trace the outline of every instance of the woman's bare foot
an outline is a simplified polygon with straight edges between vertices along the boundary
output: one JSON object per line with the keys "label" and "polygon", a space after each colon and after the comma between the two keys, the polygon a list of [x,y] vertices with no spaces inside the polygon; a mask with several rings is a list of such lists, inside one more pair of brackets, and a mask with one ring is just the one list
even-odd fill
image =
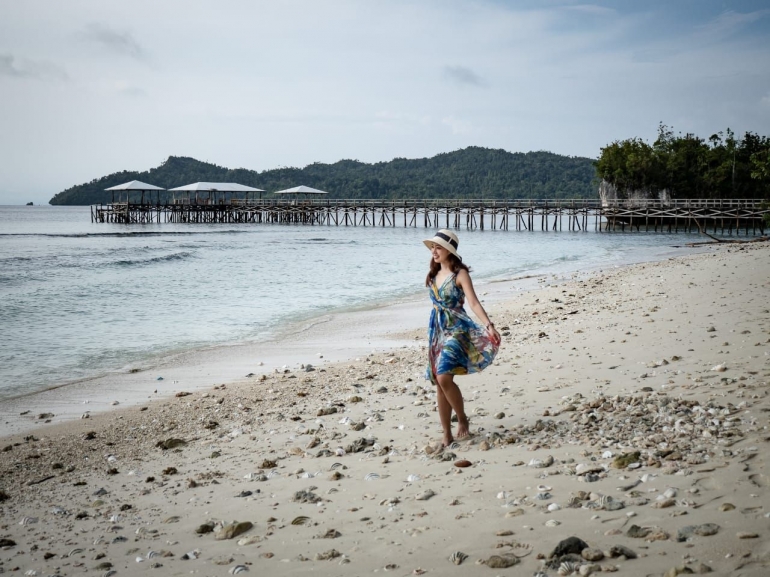
{"label": "woman's bare foot", "polygon": [[442,443],[443,448],[447,448],[454,442],[454,438],[450,435],[452,434],[446,434],[448,435],[444,435]]}
{"label": "woman's bare foot", "polygon": [[464,439],[470,436],[469,427],[469,422],[466,416],[462,418],[458,417],[458,425],[456,437],[459,439]]}

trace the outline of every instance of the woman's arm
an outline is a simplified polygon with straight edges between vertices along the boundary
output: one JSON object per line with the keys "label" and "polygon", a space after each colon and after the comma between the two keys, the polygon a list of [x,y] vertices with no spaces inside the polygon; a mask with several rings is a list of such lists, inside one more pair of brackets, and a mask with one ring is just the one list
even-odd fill
{"label": "woman's arm", "polygon": [[485,325],[495,343],[499,344],[501,340],[500,335],[481,304],[476,295],[470,276],[465,269],[459,271],[456,278],[456,282],[463,292],[467,303],[471,309],[476,315],[479,320]]}

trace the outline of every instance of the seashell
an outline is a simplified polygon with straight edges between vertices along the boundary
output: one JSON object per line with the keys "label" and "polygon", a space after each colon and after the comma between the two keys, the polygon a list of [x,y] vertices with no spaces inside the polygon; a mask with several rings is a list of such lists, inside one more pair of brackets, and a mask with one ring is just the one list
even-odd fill
{"label": "seashell", "polygon": [[574,508],[581,507],[583,502],[587,500],[588,496],[583,494],[582,491],[575,495],[571,495],[568,501],[568,506]]}
{"label": "seashell", "polygon": [[230,569],[229,573],[233,575],[240,573],[246,572],[249,570],[247,566],[243,565],[236,565]]}
{"label": "seashell", "polygon": [[236,543],[240,546],[244,546],[260,542],[265,538],[258,535],[251,535],[241,539]]}
{"label": "seashell", "polygon": [[320,472],[305,472],[302,476],[302,478],[304,478],[308,479],[313,478],[320,474]]}
{"label": "seashell", "polygon": [[39,519],[36,517],[30,517],[24,516],[19,523],[21,525],[25,526],[30,524],[37,523]]}
{"label": "seashell", "polygon": [[552,494],[548,492],[547,492],[536,493],[535,498],[537,500],[547,500],[552,498]]}
{"label": "seashell", "polygon": [[295,518],[294,518],[291,523],[293,525],[303,525],[307,524],[310,520],[310,518],[306,516],[299,516]]}
{"label": "seashell", "polygon": [[335,455],[338,456],[342,457],[343,456],[347,453],[345,451],[342,447],[338,447],[335,451]]}
{"label": "seashell", "polygon": [[546,492],[551,490],[553,488],[549,487],[551,486],[543,485],[542,484],[537,486],[537,490],[540,492]]}
{"label": "seashell", "polygon": [[550,466],[554,463],[554,459],[550,454],[544,459],[533,459],[529,462],[528,466],[536,468],[545,468]]}
{"label": "seashell", "polygon": [[460,444],[459,443],[455,441],[456,442],[452,442],[447,448],[451,450],[455,450],[459,448],[460,446]]}
{"label": "seashell", "polygon": [[276,478],[280,476],[280,472],[276,469],[274,469],[270,471],[266,476],[267,479],[271,479]]}
{"label": "seashell", "polygon": [[421,480],[420,476],[416,474],[411,474],[406,478],[407,482],[412,483],[417,482]]}
{"label": "seashell", "polygon": [[560,510],[562,508],[556,503],[552,503],[548,505],[547,510],[550,512],[552,512]]}
{"label": "seashell", "polygon": [[554,519],[549,519],[549,520],[545,522],[545,526],[548,527],[555,527],[560,525],[562,523]]}
{"label": "seashell", "polygon": [[343,464],[338,462],[336,462],[331,465],[329,470],[332,471],[338,468],[343,467]]}
{"label": "seashell", "polygon": [[93,545],[99,545],[105,542],[105,540],[103,537],[99,537],[93,541]]}
{"label": "seashell", "polygon": [[581,565],[580,563],[570,562],[566,561],[561,563],[558,569],[558,574],[564,576],[570,575],[574,573],[578,572]]}
{"label": "seashell", "polygon": [[724,364],[719,364],[711,368],[711,371],[720,372],[724,372],[727,370],[727,366]]}
{"label": "seashell", "polygon": [[199,549],[195,549],[186,553],[181,557],[184,559],[196,559],[200,556],[201,552]]}
{"label": "seashell", "polygon": [[121,521],[122,517],[122,516],[118,514],[115,514],[110,516],[109,521],[112,523],[116,523]]}
{"label": "seashell", "polygon": [[434,496],[435,496],[435,492],[430,489],[427,489],[419,494],[414,498],[417,500],[427,500]]}
{"label": "seashell", "polygon": [[82,553],[84,552],[84,549],[80,548],[74,548],[68,553],[67,557],[71,557]]}
{"label": "seashell", "polygon": [[454,463],[454,466],[462,468],[469,467],[473,464],[469,461],[464,459],[463,460],[459,460]]}
{"label": "seashell", "polygon": [[509,493],[505,491],[502,491],[497,494],[497,499],[507,499],[509,495]]}
{"label": "seashell", "polygon": [[468,555],[460,551],[456,551],[450,555],[449,560],[456,565],[462,564],[468,557]]}
{"label": "seashell", "polygon": [[68,511],[63,508],[58,506],[54,506],[51,511],[53,514],[58,515],[67,515]]}
{"label": "seashell", "polygon": [[141,556],[137,556],[135,559],[135,560],[136,563],[140,563],[145,561],[145,558]]}
{"label": "seashell", "polygon": [[147,559],[152,559],[152,558],[161,556],[161,553],[153,550],[149,550],[146,556]]}
{"label": "seashell", "polygon": [[364,480],[368,481],[380,479],[380,475],[376,473],[367,473],[369,474],[365,475]]}
{"label": "seashell", "polygon": [[598,498],[597,502],[599,506],[603,508],[607,506],[609,503],[613,501],[613,497],[606,495],[602,495]]}

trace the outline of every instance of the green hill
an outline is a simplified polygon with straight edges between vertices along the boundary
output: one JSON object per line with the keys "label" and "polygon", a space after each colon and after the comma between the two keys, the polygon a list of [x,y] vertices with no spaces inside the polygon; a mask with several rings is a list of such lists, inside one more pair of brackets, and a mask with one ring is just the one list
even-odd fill
{"label": "green hill", "polygon": [[[184,157],[169,157],[161,166],[142,172],[119,172],[68,188],[51,199],[51,205],[85,205],[111,201],[112,194],[103,189],[133,180],[138,180],[168,189],[196,182],[234,182],[263,189],[269,192],[288,188],[302,184],[330,192],[329,198],[367,199],[398,198],[593,198],[597,197],[593,159],[563,156],[547,152],[510,153],[505,150],[470,147],[424,159],[397,158],[391,161],[368,164],[353,160],[342,160],[332,164],[315,163],[302,168],[280,168],[259,172],[241,168],[230,169]],[[161,200],[167,198],[170,193],[161,193]]]}

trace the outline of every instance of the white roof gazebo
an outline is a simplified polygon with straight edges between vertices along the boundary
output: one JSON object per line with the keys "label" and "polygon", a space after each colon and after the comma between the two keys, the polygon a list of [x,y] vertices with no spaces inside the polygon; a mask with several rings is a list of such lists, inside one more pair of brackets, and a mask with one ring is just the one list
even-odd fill
{"label": "white roof gazebo", "polygon": [[159,187],[136,180],[134,180],[129,182],[104,189],[107,191],[112,191],[112,201],[114,204],[114,195],[115,191],[126,191],[127,195],[126,201],[128,202],[128,194],[132,191],[142,192],[142,202],[144,198],[144,192],[153,191],[162,191],[166,189]]}
{"label": "white roof gazebo", "polygon": [[194,191],[199,192],[203,191],[208,192],[264,192],[264,190],[236,183],[198,182],[170,189],[168,191]]}
{"label": "white roof gazebo", "polygon": [[312,195],[329,194],[328,192],[302,185],[299,186],[274,192],[274,194],[293,194],[297,195],[301,194],[308,195]]}
{"label": "white roof gazebo", "polygon": [[264,190],[236,183],[214,182],[198,182],[186,185],[169,189],[170,192],[208,192],[210,197],[212,192],[214,193],[218,192],[225,193],[243,192],[247,193],[254,192],[259,192],[261,199],[261,194]]}

